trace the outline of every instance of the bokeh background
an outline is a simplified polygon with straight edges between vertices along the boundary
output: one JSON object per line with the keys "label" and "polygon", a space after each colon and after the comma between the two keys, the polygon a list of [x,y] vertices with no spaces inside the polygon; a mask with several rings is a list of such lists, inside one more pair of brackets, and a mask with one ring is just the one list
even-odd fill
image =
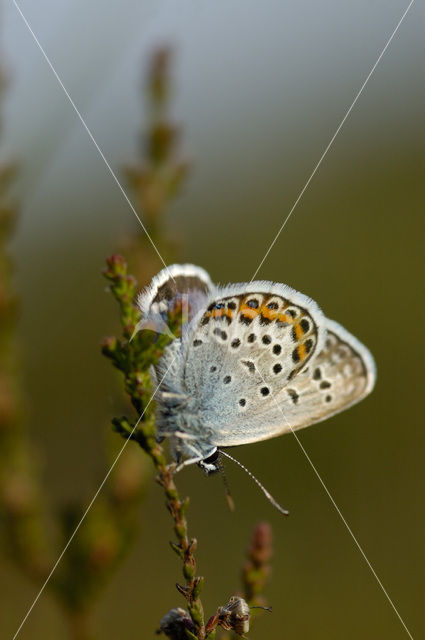
{"label": "bokeh background", "polygon": [[[116,174],[138,155],[138,136],[147,118],[140,84],[151,50],[165,43],[174,46],[173,115],[184,124],[183,147],[192,162],[191,177],[167,214],[168,232],[182,241],[180,259],[203,265],[217,282],[249,280],[408,3],[400,0],[223,2],[100,0],[21,0],[21,8]],[[423,382],[425,305],[422,290],[423,275],[425,186],[425,77],[423,72],[425,9],[418,1],[412,8],[260,272],[262,278],[283,281],[315,298],[328,316],[337,319],[369,346],[377,361],[378,383],[375,392],[359,406],[299,434],[304,446],[414,637],[424,636],[423,602],[425,593],[424,436]],[[117,376],[98,350],[101,337],[117,330],[117,312],[100,273],[106,256],[120,248],[121,238],[138,230],[135,218],[11,1],[2,3],[1,52],[11,82],[3,104],[2,150],[19,161],[20,170],[14,193],[21,203],[21,215],[12,246],[21,305],[19,341],[30,432],[42,456],[45,497],[54,504],[76,496],[88,502],[104,473],[108,422],[122,406]],[[249,637],[337,639],[382,638],[396,640],[408,637],[293,437],[241,447],[236,454],[291,511],[290,519],[282,519],[243,472],[226,465],[238,511],[227,512],[220,478],[205,478],[197,468],[187,469],[179,479],[182,491],[191,495],[190,530],[199,540],[199,571],[206,579],[203,601],[211,614],[239,586],[238,573],[253,523],[266,518],[273,525],[275,540],[273,575],[267,593],[274,614],[261,618]],[[160,489],[152,482],[141,512],[142,528],[138,541],[99,601],[97,619],[102,639],[151,637],[165,611],[183,603],[174,586],[181,566],[167,548],[172,532]],[[0,637],[11,638],[37,591],[3,559]],[[47,593],[34,608],[19,637],[30,640],[67,637],[62,617]]]}

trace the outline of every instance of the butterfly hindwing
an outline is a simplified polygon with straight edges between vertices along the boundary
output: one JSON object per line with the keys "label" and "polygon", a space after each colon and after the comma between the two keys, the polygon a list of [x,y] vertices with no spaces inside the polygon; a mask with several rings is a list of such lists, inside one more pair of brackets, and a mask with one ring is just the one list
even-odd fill
{"label": "butterfly hindwing", "polygon": [[186,357],[184,382],[190,396],[198,399],[202,422],[211,433],[216,445],[223,439],[231,438],[235,444],[244,440],[247,433],[252,431],[251,440],[263,439],[262,430],[267,427],[264,423],[255,425],[257,413],[267,409],[272,399],[291,380],[297,379],[302,371],[322,347],[324,339],[323,314],[313,301],[285,285],[268,282],[254,282],[247,285],[234,285],[217,290],[204,311],[198,315],[186,339]]}
{"label": "butterfly hindwing", "polygon": [[[309,370],[301,375],[295,380],[291,392],[289,387],[282,391],[277,399],[292,429],[298,429],[326,419],[358,402],[370,393],[375,383],[376,375],[374,360],[368,349],[351,334],[339,324],[326,318],[325,324],[327,333],[324,347],[311,364]],[[286,392],[290,398],[284,398]]]}
{"label": "butterfly hindwing", "polygon": [[323,348],[297,376],[287,382],[262,409],[258,408],[249,416],[244,429],[238,429],[238,434],[235,438],[235,429],[222,430],[216,444],[220,446],[228,446],[266,439],[320,422],[362,400],[373,388],[376,376],[374,361],[369,351],[353,336],[336,322],[325,319],[326,335]]}

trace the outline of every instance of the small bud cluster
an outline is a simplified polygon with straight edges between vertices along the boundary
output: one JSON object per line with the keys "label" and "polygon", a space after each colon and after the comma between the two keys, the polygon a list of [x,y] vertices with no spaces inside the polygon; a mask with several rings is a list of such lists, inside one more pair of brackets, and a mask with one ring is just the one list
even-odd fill
{"label": "small bud cluster", "polygon": [[262,594],[267,580],[270,574],[270,560],[272,556],[272,531],[270,525],[265,522],[257,524],[254,529],[250,545],[247,552],[247,559],[242,570],[242,579],[244,595],[251,606],[265,604]]}
{"label": "small bud cluster", "polygon": [[158,634],[162,633],[172,640],[187,640],[188,636],[187,632],[195,633],[195,628],[192,621],[187,612],[180,608],[173,608],[160,620],[160,626],[157,632]]}
{"label": "small bud cluster", "polygon": [[238,596],[232,596],[226,604],[226,605],[219,607],[214,615],[209,620],[206,626],[206,630],[207,636],[219,626],[227,631],[233,631],[243,638],[249,630],[249,624],[251,615],[249,606],[243,598]]}

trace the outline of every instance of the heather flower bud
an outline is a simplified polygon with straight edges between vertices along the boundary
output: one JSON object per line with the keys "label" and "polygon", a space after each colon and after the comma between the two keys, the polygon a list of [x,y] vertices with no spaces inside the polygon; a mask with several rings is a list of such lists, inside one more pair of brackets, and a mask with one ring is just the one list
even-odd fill
{"label": "heather flower bud", "polygon": [[187,640],[186,629],[194,632],[194,626],[192,621],[186,611],[180,608],[173,608],[161,619],[159,629],[157,633],[162,633],[172,640]]}

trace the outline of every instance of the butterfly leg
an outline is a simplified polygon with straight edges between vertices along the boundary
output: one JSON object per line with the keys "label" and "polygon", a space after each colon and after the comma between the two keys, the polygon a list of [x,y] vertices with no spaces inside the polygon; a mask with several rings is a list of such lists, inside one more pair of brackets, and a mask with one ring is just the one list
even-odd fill
{"label": "butterfly leg", "polygon": [[179,463],[171,463],[168,467],[173,473],[177,473],[180,471],[185,467],[189,465],[201,462],[203,460],[203,456],[198,455],[198,456],[191,458],[189,458]]}

